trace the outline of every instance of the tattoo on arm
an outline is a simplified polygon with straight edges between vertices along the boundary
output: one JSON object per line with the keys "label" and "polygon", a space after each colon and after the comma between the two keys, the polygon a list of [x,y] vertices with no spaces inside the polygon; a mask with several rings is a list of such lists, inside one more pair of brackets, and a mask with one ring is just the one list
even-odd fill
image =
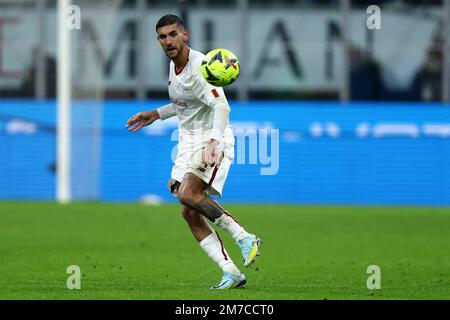
{"label": "tattoo on arm", "polygon": [[199,202],[192,206],[193,209],[202,214],[208,219],[213,222],[214,222],[214,220],[220,217],[224,212],[223,208],[216,201],[211,198],[204,196]]}

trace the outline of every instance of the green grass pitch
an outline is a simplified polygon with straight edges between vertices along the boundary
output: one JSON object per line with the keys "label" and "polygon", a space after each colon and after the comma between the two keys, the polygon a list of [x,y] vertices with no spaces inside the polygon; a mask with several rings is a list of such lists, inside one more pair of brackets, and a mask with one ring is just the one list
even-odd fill
{"label": "green grass pitch", "polygon": [[[450,209],[429,208],[335,207],[272,205],[224,205],[248,230],[257,234],[264,240],[260,255],[253,269],[244,269],[239,250],[229,235],[220,232],[226,247],[237,266],[245,272],[248,280],[247,288],[241,290],[213,291],[209,288],[220,280],[221,273],[217,266],[209,260],[194,239],[181,215],[178,205],[156,205],[80,203],[65,205],[31,202],[0,202],[0,299],[422,299],[450,299]],[[69,265],[78,265],[81,269],[81,290],[69,290],[66,286],[67,275],[66,270]],[[381,269],[381,290],[369,290],[366,285],[369,275],[365,272],[369,265],[378,265]]]}

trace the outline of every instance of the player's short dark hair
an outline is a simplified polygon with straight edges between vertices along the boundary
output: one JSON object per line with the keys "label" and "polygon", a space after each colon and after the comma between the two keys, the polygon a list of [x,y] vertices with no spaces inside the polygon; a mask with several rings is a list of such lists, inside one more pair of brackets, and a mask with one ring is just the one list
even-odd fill
{"label": "player's short dark hair", "polygon": [[169,25],[176,24],[183,27],[184,28],[185,26],[183,20],[179,17],[175,15],[171,14],[167,14],[160,18],[156,25],[156,30],[159,28]]}

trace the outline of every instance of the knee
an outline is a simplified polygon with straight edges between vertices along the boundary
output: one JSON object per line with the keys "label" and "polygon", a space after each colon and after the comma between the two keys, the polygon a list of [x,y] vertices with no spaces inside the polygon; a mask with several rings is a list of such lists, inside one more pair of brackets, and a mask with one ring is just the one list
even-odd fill
{"label": "knee", "polygon": [[196,204],[196,195],[189,191],[184,188],[180,188],[178,192],[178,199],[181,204],[185,206],[192,206]]}

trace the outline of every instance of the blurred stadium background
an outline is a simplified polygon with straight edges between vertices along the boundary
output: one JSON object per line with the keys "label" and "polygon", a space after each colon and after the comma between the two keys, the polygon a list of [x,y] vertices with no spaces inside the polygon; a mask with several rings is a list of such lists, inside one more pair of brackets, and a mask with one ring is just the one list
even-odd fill
{"label": "blurred stadium background", "polygon": [[[225,191],[225,200],[235,202],[259,202],[446,205],[450,203],[450,165],[448,161],[450,132],[449,95],[448,54],[443,48],[448,44],[448,3],[441,1],[316,1],[308,0],[262,1],[213,1],[203,0],[179,1],[72,1],[81,7],[81,29],[69,31],[71,72],[70,77],[71,106],[70,129],[70,198],[76,200],[138,201],[174,201],[164,187],[171,168],[170,154],[176,143],[171,137],[176,127],[176,120],[161,122],[134,136],[123,129],[126,119],[137,111],[153,108],[167,102],[167,78],[168,62],[155,38],[154,26],[158,18],[165,13],[174,12],[184,17],[190,31],[190,47],[205,52],[216,47],[227,47],[238,55],[243,69],[239,81],[225,90],[233,106],[232,123],[236,131],[247,135],[261,128],[279,128],[279,167],[275,175],[260,175],[261,169],[272,164],[262,164],[254,145],[246,148],[246,165],[233,166]],[[57,1],[1,0],[0,24],[0,199],[53,200],[57,194],[57,82],[58,40]],[[370,30],[366,27],[367,7],[375,3],[381,7],[382,30]]]}
{"label": "blurred stadium background", "polygon": [[[15,207],[7,204],[28,201],[80,201],[142,203],[176,202],[166,188],[172,164],[171,155],[176,144],[176,119],[156,123],[134,135],[124,128],[126,120],[136,112],[152,109],[168,102],[167,89],[168,61],[156,40],[155,23],[165,13],[175,13],[183,17],[190,31],[190,47],[204,52],[217,47],[229,48],[240,58],[241,74],[235,83],[225,89],[232,107],[231,120],[236,136],[246,142],[244,164],[234,164],[224,189],[223,202],[238,204],[271,204],[271,209],[294,203],[286,221],[305,212],[304,205],[447,207],[450,202],[450,0],[340,0],[127,0],[71,1],[81,8],[81,29],[61,31],[58,22],[58,0],[0,0],[0,200],[4,200],[3,243],[15,243],[15,232],[28,224],[12,215]],[[409,242],[411,255],[401,261],[428,261],[417,247],[446,249],[448,215],[432,212],[415,220],[417,228],[405,230],[395,223],[409,223],[400,212],[401,220],[386,220],[380,229],[390,230],[403,240],[429,222],[432,243]],[[381,30],[369,30],[366,25],[368,5],[378,5],[381,9]],[[340,223],[339,214],[355,213],[348,221],[359,218],[355,208],[328,213],[315,230],[327,230],[326,223]],[[347,226],[366,226],[379,216],[368,208],[368,221],[341,225],[343,232]],[[18,212],[54,210],[37,204],[22,208]],[[277,129],[279,134],[269,134],[268,139],[256,133],[261,129]],[[441,251],[438,266],[448,267],[448,260]],[[65,37],[69,46],[62,49],[57,37]],[[48,229],[59,218],[47,215]],[[100,210],[115,210],[108,206],[90,210],[94,215]],[[324,234],[321,241],[331,244],[335,241]],[[341,244],[357,245],[352,239],[345,238]],[[384,243],[387,250],[393,243]],[[70,72],[61,71],[69,66]]]}

